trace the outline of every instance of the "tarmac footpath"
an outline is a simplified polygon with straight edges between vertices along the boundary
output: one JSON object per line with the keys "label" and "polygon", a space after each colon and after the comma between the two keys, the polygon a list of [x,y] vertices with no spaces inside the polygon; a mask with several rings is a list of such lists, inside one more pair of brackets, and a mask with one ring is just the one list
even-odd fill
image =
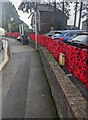
{"label": "tarmac footpath", "polygon": [[58,118],[57,112],[55,107],[53,99],[51,95],[48,82],[44,71],[39,53],[34,49],[31,47],[27,45],[23,45],[18,41],[14,39],[8,39],[9,44],[10,48],[11,58],[10,58],[8,63],[4,69],[2,71],[2,117],[5,118]]}

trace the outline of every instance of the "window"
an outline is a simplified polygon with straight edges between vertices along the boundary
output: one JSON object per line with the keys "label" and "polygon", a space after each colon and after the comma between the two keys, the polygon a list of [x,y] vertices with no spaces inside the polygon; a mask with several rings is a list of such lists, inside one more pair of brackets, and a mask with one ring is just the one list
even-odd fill
{"label": "window", "polygon": [[79,35],[71,40],[74,42],[80,42],[86,44],[88,44],[88,35]]}
{"label": "window", "polygon": [[69,33],[69,36],[73,36],[77,33]]}

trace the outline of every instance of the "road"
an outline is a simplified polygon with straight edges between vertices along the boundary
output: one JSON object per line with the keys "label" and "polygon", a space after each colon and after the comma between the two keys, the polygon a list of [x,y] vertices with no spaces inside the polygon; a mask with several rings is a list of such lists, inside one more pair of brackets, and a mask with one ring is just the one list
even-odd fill
{"label": "road", "polygon": [[43,68],[40,57],[39,53],[28,45],[21,45],[21,43],[20,42],[13,39],[9,39],[10,49],[10,50],[12,54],[11,56],[12,56],[9,61],[5,68],[3,69],[2,74],[2,114],[3,118],[58,118],[58,117],[54,103],[54,102],[51,95],[49,85]]}
{"label": "road", "polygon": [[0,50],[0,65],[4,59],[4,49]]}
{"label": "road", "polygon": [[0,49],[0,64],[3,62],[4,58],[5,51],[5,47],[6,41],[4,40],[2,40],[3,44],[3,49]]}
{"label": "road", "polygon": [[0,63],[2,63],[2,49],[0,52]]}

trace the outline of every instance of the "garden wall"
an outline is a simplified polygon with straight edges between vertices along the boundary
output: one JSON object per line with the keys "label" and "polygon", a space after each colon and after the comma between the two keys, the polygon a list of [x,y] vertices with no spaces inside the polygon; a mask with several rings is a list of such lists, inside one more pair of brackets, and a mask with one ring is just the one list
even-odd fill
{"label": "garden wall", "polygon": [[[43,65],[47,79],[48,80],[51,92],[52,95],[54,100],[58,115],[61,120],[68,119],[66,120],[74,119],[78,120],[82,119],[86,119],[88,118],[87,114],[88,116],[87,105],[87,101],[85,99],[82,95],[82,94],[79,90],[73,83],[65,73],[53,57],[47,49],[38,44],[37,49],[39,51]],[[35,48],[35,42],[31,40],[29,40],[29,44],[30,46]]]}

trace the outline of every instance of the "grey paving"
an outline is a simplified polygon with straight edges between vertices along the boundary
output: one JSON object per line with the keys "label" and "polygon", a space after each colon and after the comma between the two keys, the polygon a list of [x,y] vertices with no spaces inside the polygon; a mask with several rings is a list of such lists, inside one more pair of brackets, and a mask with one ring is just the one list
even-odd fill
{"label": "grey paving", "polygon": [[10,46],[12,53],[12,57],[6,67],[2,72],[3,72],[2,83],[2,91],[3,97],[2,95],[3,100],[2,105],[2,110],[3,118],[57,118],[57,114],[55,106],[51,95],[47,79],[42,65],[39,53],[29,46],[26,45],[26,46],[21,45],[21,43],[15,40],[10,39],[9,42],[10,42]]}

